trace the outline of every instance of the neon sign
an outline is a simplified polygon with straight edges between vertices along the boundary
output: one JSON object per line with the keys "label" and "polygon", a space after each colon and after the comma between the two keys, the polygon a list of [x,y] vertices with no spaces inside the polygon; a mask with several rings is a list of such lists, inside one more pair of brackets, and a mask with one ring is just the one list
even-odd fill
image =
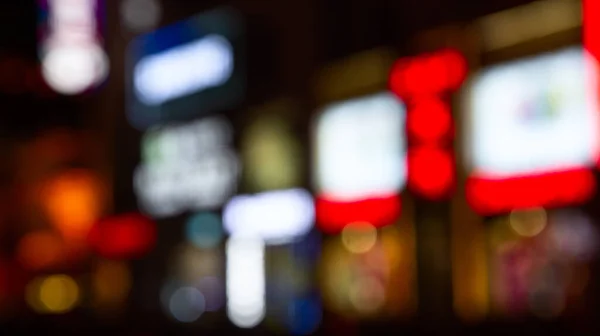
{"label": "neon sign", "polygon": [[411,190],[424,198],[436,200],[446,197],[453,191],[455,180],[455,170],[453,148],[454,128],[450,105],[446,96],[458,89],[465,78],[467,70],[467,65],[463,56],[458,51],[447,49],[412,58],[400,59],[393,65],[389,81],[390,90],[404,100],[408,105],[407,122],[407,132],[409,145],[408,154],[408,185]]}
{"label": "neon sign", "polygon": [[590,60],[582,48],[569,48],[563,50],[489,68],[481,73],[474,81],[470,97],[470,122],[467,127],[470,140],[467,145],[471,175],[467,183],[467,198],[476,211],[486,214],[495,214],[523,208],[561,206],[582,202],[588,199],[595,189],[595,181],[588,167],[593,165],[599,151],[598,104],[586,83],[586,70]]}
{"label": "neon sign", "polygon": [[107,77],[109,65],[107,56],[102,46],[102,39],[99,28],[104,4],[103,0],[39,0],[42,23],[42,34],[40,43],[40,55],[42,63],[42,74],[47,84],[56,91],[63,94],[79,94],[101,83]]}
{"label": "neon sign", "polygon": [[231,236],[240,237],[258,237],[270,244],[280,244],[289,242],[294,239],[302,236],[311,230],[314,219],[314,202],[309,192],[301,189],[291,189],[289,190],[267,192],[255,195],[247,195],[234,197],[225,207],[223,215],[225,228]]}
{"label": "neon sign", "polygon": [[128,117],[131,125],[139,129],[145,129],[154,125],[170,121],[181,120],[215,111],[235,107],[242,98],[244,90],[241,50],[242,28],[237,13],[228,9],[220,9],[195,16],[138,37],[128,47],[126,64],[128,111]]}
{"label": "neon sign", "polygon": [[140,205],[145,212],[156,217],[162,217],[175,215],[187,210],[206,210],[218,208],[231,196],[235,193],[239,171],[237,155],[230,149],[231,131],[229,124],[223,119],[215,117],[186,124],[171,125],[149,130],[143,138],[143,160],[134,173],[134,186]]}
{"label": "neon sign", "polygon": [[358,221],[366,221],[378,226],[390,225],[399,215],[400,209],[399,193],[406,183],[406,160],[403,134],[404,108],[397,98],[387,92],[327,106],[317,120],[316,133],[315,183],[318,195],[316,200],[317,222],[322,230],[333,233],[339,232],[345,225]]}

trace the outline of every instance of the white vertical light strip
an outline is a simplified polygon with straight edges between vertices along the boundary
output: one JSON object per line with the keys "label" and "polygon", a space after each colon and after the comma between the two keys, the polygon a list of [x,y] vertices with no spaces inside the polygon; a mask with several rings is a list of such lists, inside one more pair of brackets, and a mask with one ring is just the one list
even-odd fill
{"label": "white vertical light strip", "polygon": [[226,256],[227,260],[226,273],[227,314],[231,322],[235,325],[241,328],[251,328],[256,326],[264,319],[266,311],[265,286],[265,263],[264,259],[265,245],[261,239],[257,238],[241,238],[233,237],[228,240],[226,248]]}

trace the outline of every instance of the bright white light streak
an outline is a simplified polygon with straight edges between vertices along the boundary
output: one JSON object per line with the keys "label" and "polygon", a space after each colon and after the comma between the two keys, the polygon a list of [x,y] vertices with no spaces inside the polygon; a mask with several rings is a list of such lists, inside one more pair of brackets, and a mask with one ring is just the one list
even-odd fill
{"label": "bright white light streak", "polygon": [[166,51],[161,53],[143,58],[136,64],[134,71],[134,85],[136,94],[139,100],[148,105],[158,105],[170,100],[225,83],[231,76],[233,72],[233,52],[232,47],[228,40],[218,35],[209,35],[201,39]]}
{"label": "bright white light streak", "polygon": [[226,272],[227,314],[232,323],[241,328],[252,328],[258,325],[264,318],[266,313],[265,282],[265,263],[264,258],[265,246],[262,240],[258,238],[251,238],[247,237],[243,238],[232,237],[227,241],[226,252],[227,261]]}
{"label": "bright white light streak", "polygon": [[270,244],[282,244],[305,234],[311,229],[314,219],[314,204],[312,196],[308,191],[301,189],[292,189],[290,190],[267,192],[255,195],[246,195],[234,197],[225,207],[223,214],[224,227],[230,235],[238,237],[253,237],[258,236]]}

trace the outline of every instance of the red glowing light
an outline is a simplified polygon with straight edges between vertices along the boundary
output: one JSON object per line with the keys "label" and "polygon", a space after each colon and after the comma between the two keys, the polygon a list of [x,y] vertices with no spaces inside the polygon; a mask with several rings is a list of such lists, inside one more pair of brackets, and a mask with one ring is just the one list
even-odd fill
{"label": "red glowing light", "polygon": [[425,143],[438,142],[440,139],[452,137],[452,117],[448,104],[438,98],[434,97],[430,99],[424,99],[417,101],[413,108],[411,108],[407,123],[408,134],[416,141]]}
{"label": "red glowing light", "polygon": [[444,197],[451,193],[454,186],[454,172],[455,174],[454,161],[451,152],[437,148],[420,147],[409,150],[408,157],[408,169],[409,173],[408,184],[409,188],[418,194],[429,199],[439,199]]}
{"label": "red glowing light", "polygon": [[89,238],[90,244],[98,254],[104,257],[112,259],[129,259],[138,258],[149,252],[154,247],[157,237],[156,226],[154,222],[140,214],[133,213],[113,217],[105,219],[94,226],[90,233]]}
{"label": "red glowing light", "polygon": [[583,39],[585,48],[598,60],[600,55],[600,2],[596,0],[583,0]]}
{"label": "red glowing light", "polygon": [[521,209],[535,207],[553,207],[562,206],[584,202],[590,198],[595,191],[596,183],[593,174],[586,168],[565,171],[503,179],[496,179],[476,174],[469,178],[466,185],[467,200],[478,213],[488,215],[506,212],[516,209]]}
{"label": "red glowing light", "polygon": [[319,227],[326,233],[335,234],[341,232],[346,225],[357,222],[367,222],[376,227],[382,227],[393,223],[399,218],[401,207],[401,201],[399,195],[386,196],[366,199],[358,201],[342,201],[326,197],[318,197],[316,201],[316,216]]}
{"label": "red glowing light", "polygon": [[406,98],[413,98],[417,96],[439,94],[449,91],[455,90],[461,85],[465,78],[467,73],[467,64],[462,54],[455,50],[451,49],[445,49],[432,54],[425,55],[412,58],[404,58],[399,60],[393,65],[390,76],[389,85],[392,92],[401,97]]}

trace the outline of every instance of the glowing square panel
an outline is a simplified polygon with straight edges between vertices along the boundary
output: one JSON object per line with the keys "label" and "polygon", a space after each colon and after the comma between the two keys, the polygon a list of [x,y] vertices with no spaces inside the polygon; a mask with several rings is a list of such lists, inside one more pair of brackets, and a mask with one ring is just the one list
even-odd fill
{"label": "glowing square panel", "polygon": [[316,149],[317,153],[315,170],[316,176],[316,186],[319,192],[343,200],[354,200],[384,194],[397,193],[404,187],[407,177],[405,139],[404,133],[405,109],[402,103],[391,94],[383,93],[363,98],[355,99],[327,107],[319,118],[316,131]]}
{"label": "glowing square panel", "polygon": [[556,206],[583,201],[594,191],[594,182],[586,168],[594,164],[598,151],[598,124],[597,103],[591,96],[590,86],[586,85],[586,69],[589,58],[582,48],[576,47],[492,67],[486,70],[475,79],[470,93],[467,142],[468,167],[473,173],[467,187],[468,196],[473,207],[480,212],[493,213],[531,206]]}
{"label": "glowing square panel", "polygon": [[351,100],[331,105],[325,108],[317,120],[316,129],[316,154],[314,170],[315,184],[317,191],[317,221],[323,230],[333,232],[339,231],[346,225],[355,221],[366,221],[378,226],[389,224],[399,216],[400,206],[399,192],[406,186],[407,174],[406,143],[405,136],[405,107],[396,97],[389,93],[380,93],[370,96]]}

